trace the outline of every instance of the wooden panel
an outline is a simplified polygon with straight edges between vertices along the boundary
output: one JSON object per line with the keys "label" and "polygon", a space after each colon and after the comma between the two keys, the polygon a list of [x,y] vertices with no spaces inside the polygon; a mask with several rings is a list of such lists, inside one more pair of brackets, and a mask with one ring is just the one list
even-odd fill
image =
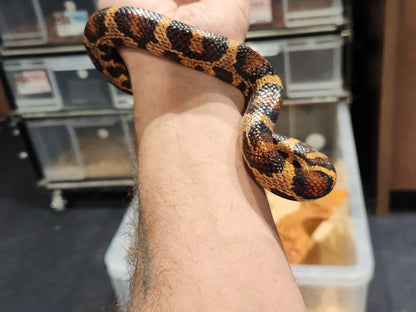
{"label": "wooden panel", "polygon": [[394,111],[392,147],[391,153],[392,153],[391,163],[392,167],[392,183],[391,188],[394,190],[416,190],[416,146],[415,142],[416,136],[416,43],[416,21],[415,17],[416,7],[416,1],[412,0],[402,0],[400,11],[400,27],[397,40],[397,62],[395,103],[393,103]]}
{"label": "wooden panel", "polygon": [[379,133],[377,183],[377,215],[384,216],[388,214],[391,176],[392,175],[391,166],[391,149],[393,121],[393,114],[394,112],[392,103],[395,103],[396,83],[396,65],[397,39],[399,31],[400,11],[400,1],[394,0],[387,0],[385,8],[384,31],[383,54],[382,66],[381,97],[379,117]]}
{"label": "wooden panel", "polygon": [[9,109],[8,104],[4,91],[3,87],[0,82],[0,116],[5,116],[9,114]]}
{"label": "wooden panel", "polygon": [[386,0],[385,13],[385,28],[383,49],[382,82],[379,127],[378,174],[377,215],[388,215],[390,190],[416,190],[416,167],[413,163],[416,159],[416,146],[415,142],[416,130],[416,41],[416,20],[414,16],[416,9],[416,0]]}

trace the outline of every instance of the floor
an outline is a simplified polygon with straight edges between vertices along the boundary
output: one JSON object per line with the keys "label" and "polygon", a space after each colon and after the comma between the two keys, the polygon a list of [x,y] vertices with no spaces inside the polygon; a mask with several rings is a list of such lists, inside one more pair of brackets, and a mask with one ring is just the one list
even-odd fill
{"label": "floor", "polygon": [[[70,205],[65,213],[58,213],[49,208],[49,193],[36,187],[35,175],[28,159],[18,157],[24,149],[20,136],[12,131],[5,122],[0,122],[0,301],[1,311],[18,312],[114,311],[115,299],[106,271],[103,259],[107,247],[118,226],[128,202],[127,193],[120,192],[102,193],[93,195],[83,194],[69,194]],[[394,211],[389,217],[381,219],[369,213],[369,222],[376,262],[375,276],[369,287],[368,312],[411,312],[416,310],[416,212],[407,210]],[[369,211],[373,210],[370,202]]]}
{"label": "floor", "polygon": [[127,204],[126,194],[114,193],[89,196],[85,194],[73,194],[67,212],[59,213],[49,209],[49,193],[36,187],[35,175],[29,159],[19,159],[18,154],[24,149],[19,136],[14,136],[6,125],[0,122],[0,299],[0,312],[53,312],[114,311],[115,299],[103,260],[105,252],[117,228]]}

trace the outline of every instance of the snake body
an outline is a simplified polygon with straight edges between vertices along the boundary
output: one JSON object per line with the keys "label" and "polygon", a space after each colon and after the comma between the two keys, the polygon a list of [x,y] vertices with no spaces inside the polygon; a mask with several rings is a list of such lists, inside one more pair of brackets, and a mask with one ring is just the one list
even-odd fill
{"label": "snake body", "polygon": [[299,140],[279,135],[273,132],[282,104],[282,84],[269,62],[263,57],[247,46],[225,37],[198,29],[154,12],[131,7],[112,7],[95,12],[90,18],[84,31],[84,41],[88,54],[96,67],[112,84],[124,91],[133,93],[127,68],[116,49],[123,47],[144,49],[155,55],[164,57],[188,67],[216,77],[239,89],[245,97],[247,105],[241,124],[240,135],[241,150],[246,163],[261,186],[275,194],[288,199],[301,201],[314,199],[324,196],[332,190],[336,180],[336,175],[334,167],[325,155]]}

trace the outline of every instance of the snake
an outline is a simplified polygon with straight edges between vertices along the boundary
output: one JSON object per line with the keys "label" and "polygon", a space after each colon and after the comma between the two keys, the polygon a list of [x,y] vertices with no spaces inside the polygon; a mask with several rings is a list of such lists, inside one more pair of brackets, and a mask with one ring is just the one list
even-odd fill
{"label": "snake", "polygon": [[252,175],[261,187],[283,198],[298,201],[313,200],[324,196],[332,190],[336,182],[336,172],[334,166],[326,155],[309,145],[296,139],[278,134],[274,131],[283,102],[283,89],[281,81],[269,61],[247,45],[226,37],[197,28],[152,11],[133,7],[109,7],[95,12],[90,16],[84,31],[84,42],[87,53],[98,71],[102,73],[107,80],[118,88],[132,95],[132,87],[129,73],[126,65],[118,52],[120,48],[132,48],[145,50],[156,56],[163,57],[187,67],[216,77],[240,90],[244,96],[246,104],[239,131],[239,141],[243,158]]}

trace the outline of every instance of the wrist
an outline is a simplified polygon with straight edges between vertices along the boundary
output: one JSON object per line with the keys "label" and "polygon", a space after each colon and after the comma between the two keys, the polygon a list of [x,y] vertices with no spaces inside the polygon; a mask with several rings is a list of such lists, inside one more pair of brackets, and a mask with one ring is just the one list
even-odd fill
{"label": "wrist", "polygon": [[137,135],[141,137],[148,124],[157,118],[167,114],[180,114],[196,108],[210,115],[219,115],[222,113],[212,108],[213,104],[221,103],[230,107],[241,115],[244,110],[245,106],[244,98],[241,92],[232,86],[216,78],[189,68],[182,66],[162,57],[157,57],[145,51],[137,50],[125,49],[120,52],[128,68],[130,76],[135,104],[134,111]]}

